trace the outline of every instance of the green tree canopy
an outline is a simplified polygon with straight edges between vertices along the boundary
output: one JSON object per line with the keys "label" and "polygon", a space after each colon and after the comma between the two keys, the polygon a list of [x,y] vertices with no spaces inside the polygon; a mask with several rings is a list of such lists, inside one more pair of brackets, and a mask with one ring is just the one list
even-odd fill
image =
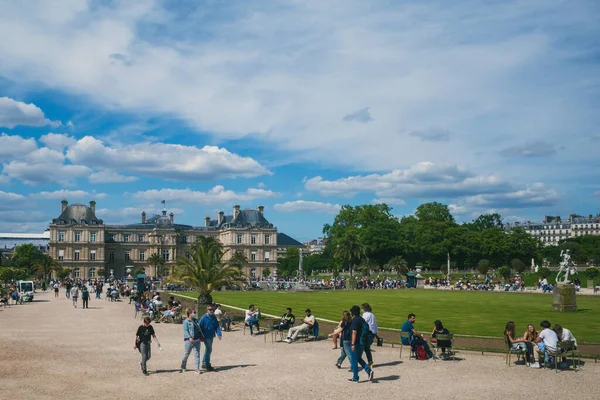
{"label": "green tree canopy", "polygon": [[415,214],[416,218],[421,221],[448,222],[456,222],[450,211],[448,206],[437,202],[436,202],[422,204],[417,207]]}

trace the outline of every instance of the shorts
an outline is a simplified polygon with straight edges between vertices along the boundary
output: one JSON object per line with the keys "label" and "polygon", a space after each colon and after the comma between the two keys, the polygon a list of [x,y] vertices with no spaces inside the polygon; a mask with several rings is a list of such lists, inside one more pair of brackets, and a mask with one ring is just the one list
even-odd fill
{"label": "shorts", "polygon": [[55,293],[58,293],[59,291],[58,287],[57,289],[56,287],[54,290]]}

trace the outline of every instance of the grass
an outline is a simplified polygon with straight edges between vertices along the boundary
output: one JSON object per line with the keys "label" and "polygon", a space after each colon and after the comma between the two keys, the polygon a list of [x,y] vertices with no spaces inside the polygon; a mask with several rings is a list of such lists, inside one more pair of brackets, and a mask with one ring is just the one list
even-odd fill
{"label": "grass", "polygon": [[[600,332],[600,297],[590,296],[577,296],[578,311],[574,313],[551,312],[552,294],[545,295],[525,293],[448,291],[436,290],[406,290],[385,290],[329,291],[305,293],[252,291],[248,292],[214,292],[213,297],[215,302],[244,308],[253,303],[265,313],[279,315],[284,313],[286,307],[292,307],[296,317],[303,316],[305,308],[310,308],[316,317],[339,321],[342,311],[349,309],[353,305],[368,302],[372,307],[380,327],[398,329],[407,318],[408,313],[416,313],[416,329],[426,332],[432,331],[434,320],[439,319],[454,334],[494,337],[501,337],[506,322],[510,320],[515,321],[518,335],[525,332],[527,325],[533,323],[539,331],[539,323],[546,318],[553,324],[558,323],[571,330],[579,342],[598,342],[598,332]],[[181,294],[197,297],[196,293],[187,292]]]}

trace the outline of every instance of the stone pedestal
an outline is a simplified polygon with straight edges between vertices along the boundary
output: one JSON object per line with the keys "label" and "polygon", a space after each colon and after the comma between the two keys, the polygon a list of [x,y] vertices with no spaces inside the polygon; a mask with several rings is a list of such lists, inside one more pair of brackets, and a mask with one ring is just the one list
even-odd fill
{"label": "stone pedestal", "polygon": [[588,279],[587,282],[587,288],[589,289],[593,289],[595,287],[594,284],[595,283],[593,279]]}
{"label": "stone pedestal", "polygon": [[552,311],[573,312],[577,311],[576,298],[576,292],[575,287],[571,284],[556,284],[553,289],[553,300]]}

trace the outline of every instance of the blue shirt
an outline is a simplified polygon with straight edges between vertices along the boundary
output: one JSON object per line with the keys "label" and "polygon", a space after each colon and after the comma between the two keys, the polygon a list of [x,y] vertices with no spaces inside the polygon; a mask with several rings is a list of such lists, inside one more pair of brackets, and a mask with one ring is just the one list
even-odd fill
{"label": "blue shirt", "polygon": [[194,325],[193,321],[189,320],[189,318],[186,318],[183,322],[184,340],[192,338],[193,340],[194,334]]}
{"label": "blue shirt", "polygon": [[213,339],[215,336],[215,334],[221,338],[222,333],[217,319],[215,315],[206,313],[200,319],[199,324],[206,339]]}
{"label": "blue shirt", "polygon": [[413,334],[414,325],[408,320],[403,324],[401,331],[404,332],[408,332],[409,334],[409,339],[403,338],[405,337],[401,338],[401,340],[403,345],[410,345],[410,342],[412,342]]}

